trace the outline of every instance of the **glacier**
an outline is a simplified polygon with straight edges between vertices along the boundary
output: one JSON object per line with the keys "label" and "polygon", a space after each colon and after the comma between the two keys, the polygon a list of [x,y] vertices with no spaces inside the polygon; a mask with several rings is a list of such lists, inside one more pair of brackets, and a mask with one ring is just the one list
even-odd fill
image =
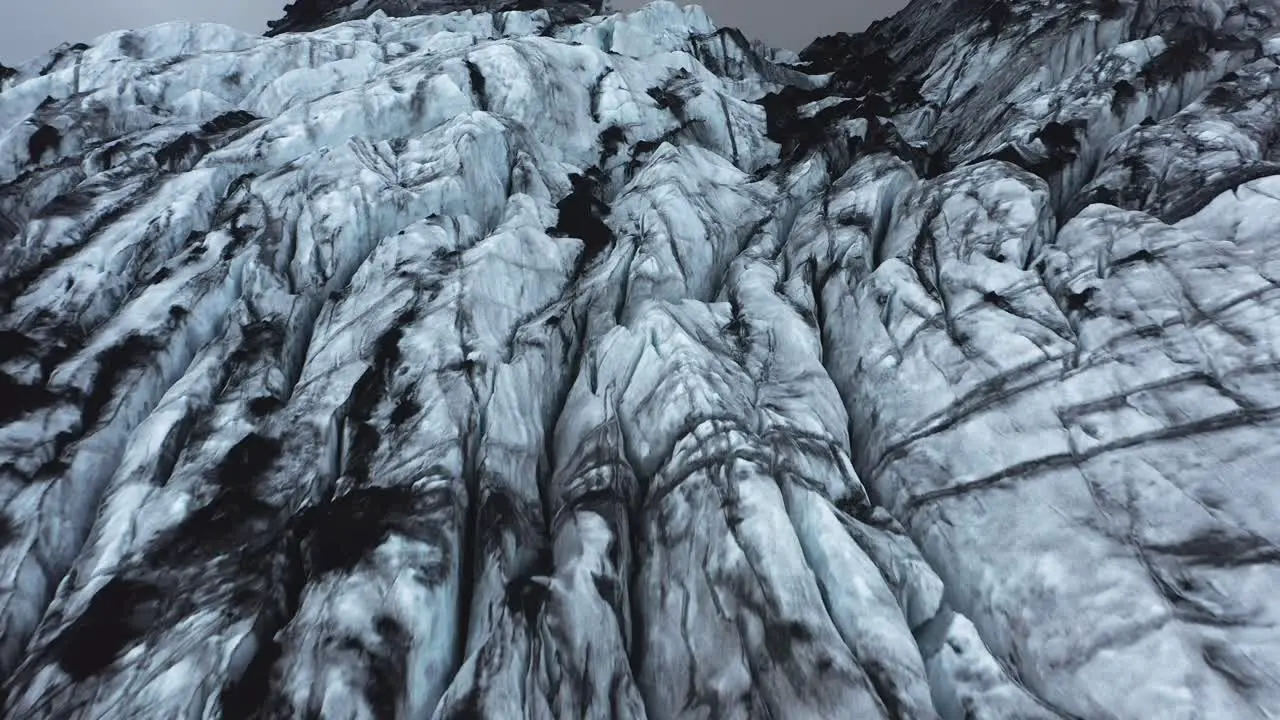
{"label": "glacier", "polygon": [[170,23],[60,46],[0,75],[0,718],[369,718],[893,718],[963,720],[1258,720],[1280,716],[1280,486],[1280,300],[1280,6],[1265,0],[919,0],[861,33],[834,33],[798,53],[771,48],[672,1],[614,14],[603,1],[299,0],[261,37],[213,24]]}

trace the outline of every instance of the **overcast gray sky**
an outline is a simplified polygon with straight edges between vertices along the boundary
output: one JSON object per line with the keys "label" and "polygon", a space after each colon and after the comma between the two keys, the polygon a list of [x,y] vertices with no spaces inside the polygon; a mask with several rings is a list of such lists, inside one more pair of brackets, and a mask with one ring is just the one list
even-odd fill
{"label": "overcast gray sky", "polygon": [[[116,29],[140,27],[173,20],[210,21],[224,23],[256,34],[266,30],[265,21],[280,17],[287,0],[12,0],[4,0],[7,7],[0,22],[0,63],[15,65],[63,41],[84,43],[103,33]],[[737,26],[749,34],[781,47],[801,49],[814,37],[839,31],[856,31],[905,5],[905,0],[704,0],[700,3],[720,26]],[[617,9],[630,9],[642,6],[645,0],[614,0]]]}

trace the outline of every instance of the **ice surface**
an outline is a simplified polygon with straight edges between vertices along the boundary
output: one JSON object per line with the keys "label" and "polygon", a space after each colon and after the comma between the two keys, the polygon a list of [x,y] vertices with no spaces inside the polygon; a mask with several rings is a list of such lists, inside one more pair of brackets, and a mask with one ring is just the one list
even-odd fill
{"label": "ice surface", "polygon": [[1274,3],[1230,0],[917,2],[863,34],[825,37],[798,55],[772,50],[671,1],[612,16],[600,4],[301,0],[262,38],[210,24],[170,23],[62,47],[0,75],[0,705],[4,718],[629,718],[1258,719],[1280,716],[1280,449],[1280,44]]}

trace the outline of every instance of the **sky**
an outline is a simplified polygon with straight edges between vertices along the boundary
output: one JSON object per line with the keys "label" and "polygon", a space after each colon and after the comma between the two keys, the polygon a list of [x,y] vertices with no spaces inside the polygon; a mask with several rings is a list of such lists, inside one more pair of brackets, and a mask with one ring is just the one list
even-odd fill
{"label": "sky", "polygon": [[[14,66],[62,42],[87,42],[106,32],[176,20],[221,22],[254,34],[264,32],[267,20],[282,17],[282,7],[290,0],[14,0],[0,18],[0,63]],[[904,0],[701,0],[701,4],[719,26],[734,26],[773,45],[799,50],[815,37],[839,31],[856,31],[906,5]],[[646,0],[613,0],[616,10],[627,10],[642,6]]]}

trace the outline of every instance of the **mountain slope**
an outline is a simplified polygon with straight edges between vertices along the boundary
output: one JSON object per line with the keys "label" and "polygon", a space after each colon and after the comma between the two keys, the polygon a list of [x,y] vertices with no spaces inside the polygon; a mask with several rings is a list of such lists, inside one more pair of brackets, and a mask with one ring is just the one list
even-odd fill
{"label": "mountain slope", "polygon": [[1266,718],[1280,714],[1280,533],[1278,344],[1280,49],[1273,3],[1220,0],[1071,3],[920,0],[863,34],[823,37],[796,58],[715,26],[700,9],[660,1],[632,14],[585,17],[601,7],[458,4],[296,3],[264,39],[215,25],[167,24],[59,48],[0,77],[0,670],[3,718],[453,718]]}

